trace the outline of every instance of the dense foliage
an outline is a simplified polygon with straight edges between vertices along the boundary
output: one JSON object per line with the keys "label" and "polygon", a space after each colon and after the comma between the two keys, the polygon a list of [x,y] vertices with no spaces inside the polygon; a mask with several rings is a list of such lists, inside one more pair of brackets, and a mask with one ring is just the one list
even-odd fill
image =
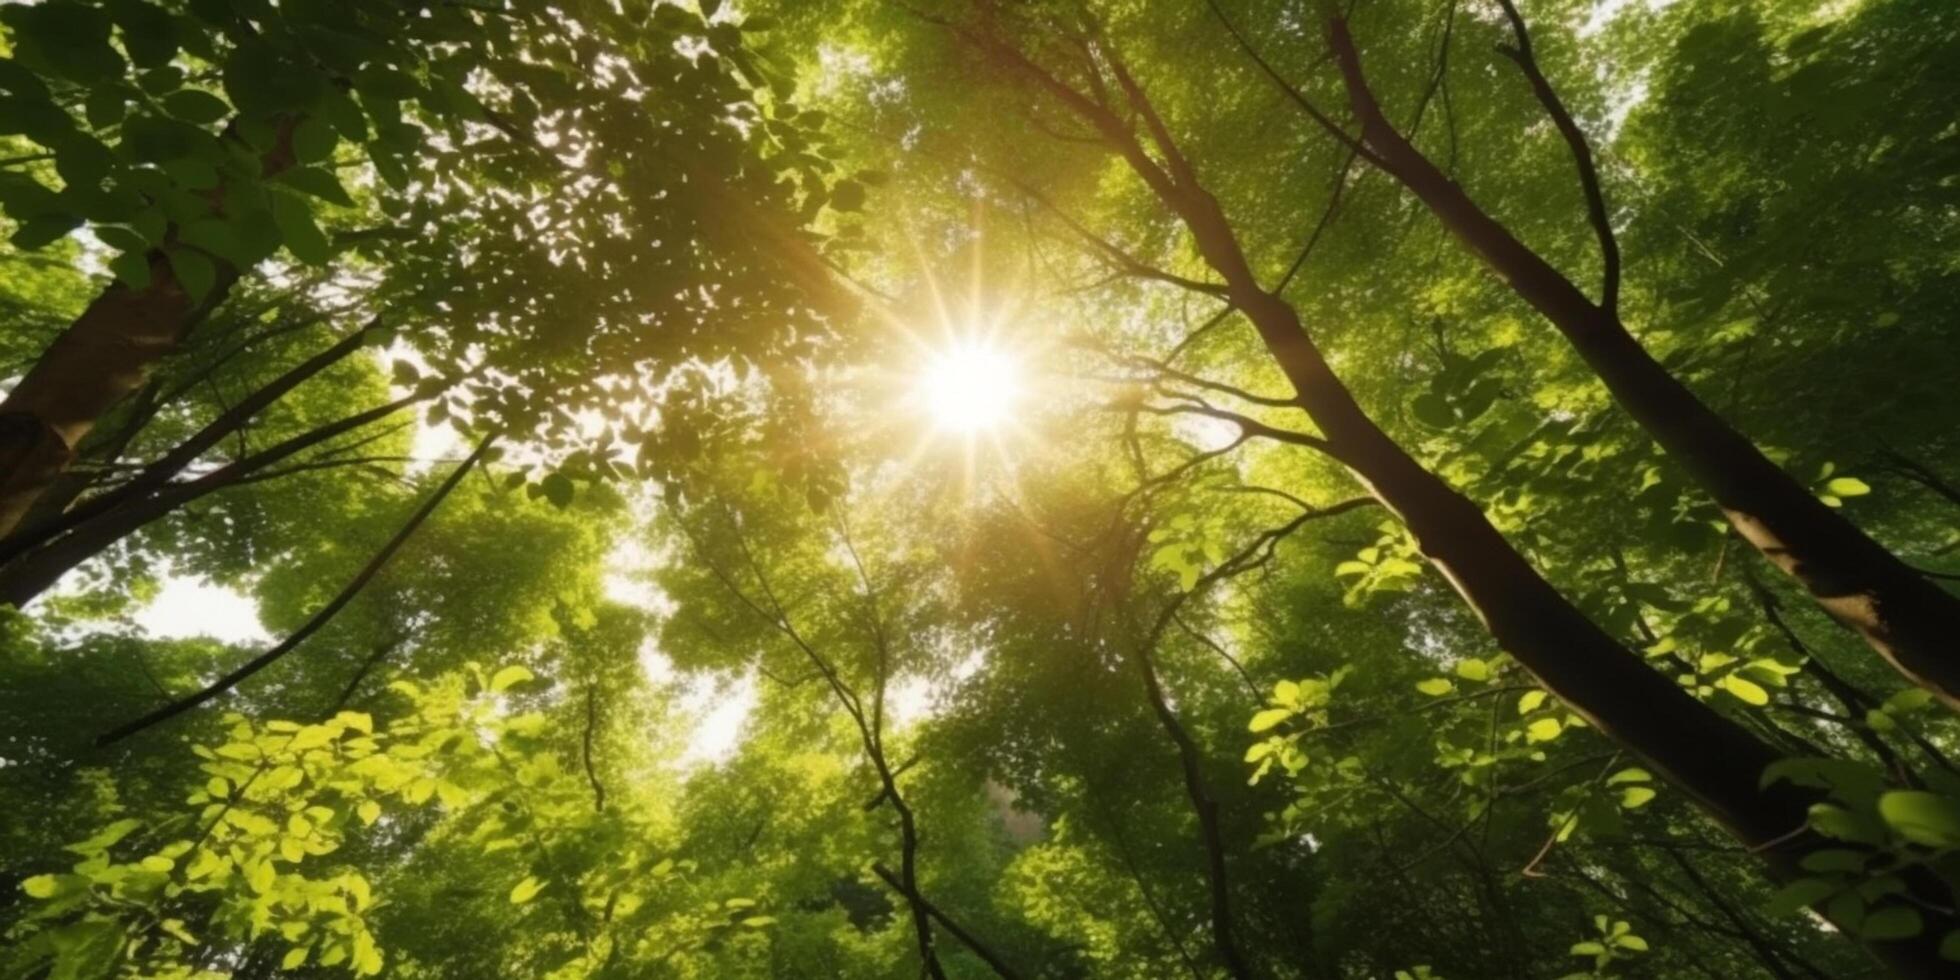
{"label": "dense foliage", "polygon": [[1260,0],[27,0],[0,8],[0,972],[0,977],[409,977],[1943,977],[1960,969],[1960,217],[1960,6],[1941,0],[1363,0],[1342,4]]}

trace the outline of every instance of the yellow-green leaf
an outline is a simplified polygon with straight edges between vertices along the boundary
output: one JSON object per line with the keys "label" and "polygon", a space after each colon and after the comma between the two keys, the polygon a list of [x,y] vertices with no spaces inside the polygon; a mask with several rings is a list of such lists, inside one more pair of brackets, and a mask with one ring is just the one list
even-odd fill
{"label": "yellow-green leaf", "polygon": [[1431,696],[1442,696],[1450,693],[1455,689],[1452,682],[1443,678],[1431,678],[1418,682],[1415,686],[1420,693]]}
{"label": "yellow-green leaf", "polygon": [[514,904],[523,904],[530,901],[545,887],[544,883],[533,877],[527,877],[514,886],[509,895],[510,901]]}
{"label": "yellow-green leaf", "polygon": [[1751,681],[1733,674],[1730,674],[1716,681],[1715,685],[1752,706],[1762,706],[1769,703],[1769,695],[1763,687]]}
{"label": "yellow-green leaf", "polygon": [[489,690],[493,692],[502,692],[515,685],[534,678],[534,673],[527,668],[520,665],[513,665],[501,669],[494,674],[489,685]]}
{"label": "yellow-green leaf", "polygon": [[1251,732],[1262,732],[1272,728],[1284,721],[1294,713],[1290,710],[1282,708],[1262,710],[1253,716],[1248,727]]}

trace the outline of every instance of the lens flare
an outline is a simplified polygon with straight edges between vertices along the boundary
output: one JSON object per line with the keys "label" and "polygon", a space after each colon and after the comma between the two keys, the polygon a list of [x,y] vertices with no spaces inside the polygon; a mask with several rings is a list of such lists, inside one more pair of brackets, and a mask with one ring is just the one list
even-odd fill
{"label": "lens flare", "polygon": [[980,344],[963,344],[934,354],[928,361],[918,380],[918,393],[936,427],[943,431],[971,435],[993,430],[1010,420],[1020,392],[1020,369],[1014,359],[1002,351]]}

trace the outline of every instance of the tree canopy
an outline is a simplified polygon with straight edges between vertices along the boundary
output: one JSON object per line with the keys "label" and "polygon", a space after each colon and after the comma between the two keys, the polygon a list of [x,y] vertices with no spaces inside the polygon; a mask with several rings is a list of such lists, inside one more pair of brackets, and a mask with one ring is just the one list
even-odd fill
{"label": "tree canopy", "polygon": [[0,7],[0,806],[0,976],[28,978],[635,977],[1248,978],[1949,977],[1960,964],[1960,182],[1960,6],[1941,0],[1152,0],[25,0]]}

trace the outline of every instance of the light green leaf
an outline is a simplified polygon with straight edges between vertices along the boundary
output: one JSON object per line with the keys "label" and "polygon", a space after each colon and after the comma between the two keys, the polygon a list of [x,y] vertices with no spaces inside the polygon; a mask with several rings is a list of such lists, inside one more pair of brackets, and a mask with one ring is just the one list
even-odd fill
{"label": "light green leaf", "polygon": [[527,877],[514,886],[509,895],[509,899],[514,904],[522,904],[530,902],[546,885],[534,877]]}
{"label": "light green leaf", "polygon": [[1281,723],[1293,715],[1293,710],[1281,708],[1262,710],[1253,716],[1248,727],[1251,732],[1262,732],[1270,729]]}
{"label": "light green leaf", "polygon": [[1877,804],[1878,812],[1885,822],[1909,841],[1926,846],[1943,848],[1960,846],[1960,805],[1951,799],[1926,791],[1891,791],[1880,795]]}
{"label": "light green leaf", "polygon": [[500,669],[493,675],[489,685],[489,690],[494,693],[500,693],[517,684],[533,679],[535,675],[532,671],[521,665],[512,665]]}
{"label": "light green leaf", "polygon": [[1871,492],[1871,487],[1860,479],[1853,477],[1838,477],[1828,481],[1825,485],[1825,492],[1838,497],[1854,497],[1866,495]]}
{"label": "light green leaf", "polygon": [[1418,682],[1415,686],[1420,693],[1431,696],[1441,696],[1449,694],[1454,690],[1454,683],[1444,678],[1431,678]]}

